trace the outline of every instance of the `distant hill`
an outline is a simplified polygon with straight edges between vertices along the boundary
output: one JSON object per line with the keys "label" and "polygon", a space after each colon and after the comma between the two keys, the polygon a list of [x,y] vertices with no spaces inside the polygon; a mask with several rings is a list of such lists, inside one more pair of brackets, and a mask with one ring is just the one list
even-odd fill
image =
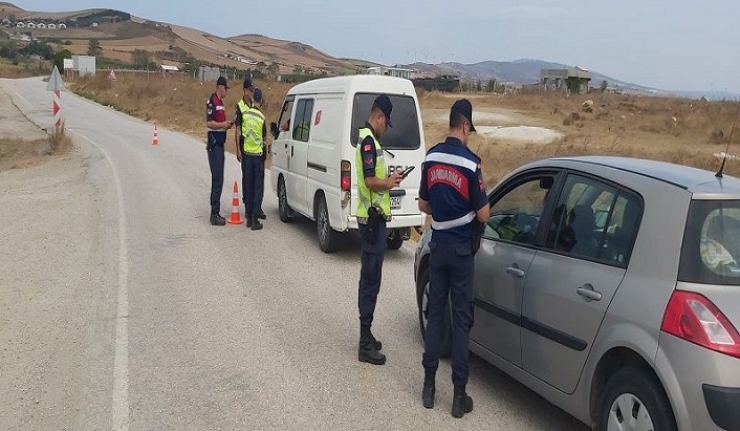
{"label": "distant hill", "polygon": [[[252,34],[246,34],[224,38],[199,30],[170,23],[147,20],[118,10],[100,8],[56,13],[26,11],[12,3],[0,2],[0,19],[12,18],[24,22],[65,23],[67,29],[15,29],[15,23],[4,31],[10,36],[29,31],[33,37],[51,42],[55,49],[67,48],[74,54],[86,54],[90,39],[98,39],[103,49],[102,56],[115,61],[129,64],[132,60],[132,52],[137,49],[149,51],[156,63],[183,67],[190,59],[240,69],[267,68],[275,63],[280,73],[291,73],[299,68],[315,73],[350,74],[379,64],[357,59],[337,58],[309,45]],[[508,62],[488,61],[471,64],[451,63],[429,64],[419,62],[403,66],[433,75],[440,74],[457,75],[464,79],[479,79],[485,82],[491,79],[514,84],[533,84],[539,82],[540,69],[557,69],[571,67],[560,63],[529,59]],[[713,99],[739,99],[740,95],[726,92],[686,92],[661,90],[621,81],[592,70],[592,86],[597,87],[606,79],[610,88],[642,94],[667,95]],[[7,38],[0,30],[0,39]]]}

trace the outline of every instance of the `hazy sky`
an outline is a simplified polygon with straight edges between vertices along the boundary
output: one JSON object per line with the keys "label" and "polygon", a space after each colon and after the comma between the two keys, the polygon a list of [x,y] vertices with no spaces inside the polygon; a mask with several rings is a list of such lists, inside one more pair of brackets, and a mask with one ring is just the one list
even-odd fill
{"label": "hazy sky", "polygon": [[740,0],[626,0],[616,1],[534,0],[512,1],[488,0],[449,1],[357,0],[329,1],[314,0],[216,1],[188,0],[28,0],[14,2],[28,11],[63,11],[97,7],[119,9],[140,17],[193,27],[221,36],[257,33],[276,38],[304,42],[334,56],[359,58],[386,64],[405,63],[415,61],[472,63],[489,60],[509,61],[525,58],[538,59],[580,66],[624,81],[667,90],[740,91]]}

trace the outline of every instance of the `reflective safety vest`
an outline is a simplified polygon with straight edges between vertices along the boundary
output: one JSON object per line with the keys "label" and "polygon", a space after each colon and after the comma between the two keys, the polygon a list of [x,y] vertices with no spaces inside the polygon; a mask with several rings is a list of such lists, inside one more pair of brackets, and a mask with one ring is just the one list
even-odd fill
{"label": "reflective safety vest", "polygon": [[241,133],[244,139],[243,150],[244,154],[258,155],[262,155],[264,139],[262,132],[265,121],[264,114],[256,108],[248,106],[242,99],[238,104],[242,116]]}
{"label": "reflective safety vest", "polygon": [[362,155],[362,143],[366,137],[370,136],[375,144],[376,153],[375,174],[377,179],[387,179],[387,168],[385,162],[382,148],[370,129],[366,128],[361,128],[359,132],[358,142],[356,150],[356,167],[358,182],[357,186],[359,195],[359,199],[356,216],[360,222],[367,221],[368,215],[368,209],[372,206],[376,207],[386,220],[391,221],[390,197],[389,190],[385,190],[381,192],[372,191],[365,185]]}

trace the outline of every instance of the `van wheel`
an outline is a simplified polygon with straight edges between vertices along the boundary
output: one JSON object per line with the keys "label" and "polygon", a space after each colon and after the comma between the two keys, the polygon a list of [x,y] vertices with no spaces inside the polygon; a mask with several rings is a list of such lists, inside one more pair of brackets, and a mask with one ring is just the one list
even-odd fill
{"label": "van wheel", "polygon": [[387,245],[388,249],[393,250],[397,250],[401,248],[403,244],[403,237],[399,230],[391,230],[388,235],[387,240]]}
{"label": "van wheel", "polygon": [[664,431],[677,431],[677,427],[670,404],[661,385],[655,376],[638,368],[628,366],[617,371],[610,379],[605,387],[599,402],[597,417],[597,431],[619,431],[623,430],[638,431],[647,430]]}
{"label": "van wheel", "polygon": [[280,176],[278,184],[279,215],[281,221],[286,223],[291,221],[293,216],[293,211],[289,206],[287,200],[287,193],[284,178]]}
{"label": "van wheel", "polygon": [[[421,269],[421,274],[418,278],[417,283],[417,302],[419,313],[419,317],[420,331],[424,342],[426,338],[427,318],[427,309],[429,296],[430,282],[430,271],[428,266]],[[446,358],[450,356],[451,352],[452,336],[451,338],[452,329],[451,308],[449,300],[445,307],[445,314],[444,318],[442,340],[440,358]]]}
{"label": "van wheel", "polygon": [[340,233],[333,230],[330,225],[326,201],[324,196],[322,195],[319,199],[317,211],[317,231],[321,250],[325,253],[330,253],[335,250],[338,244]]}

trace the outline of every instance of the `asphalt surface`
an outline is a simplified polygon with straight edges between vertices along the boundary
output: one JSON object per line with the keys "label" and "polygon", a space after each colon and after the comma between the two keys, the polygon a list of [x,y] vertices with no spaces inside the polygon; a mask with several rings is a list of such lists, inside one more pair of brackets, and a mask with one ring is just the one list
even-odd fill
{"label": "asphalt surface", "polygon": [[[452,391],[449,363],[440,364],[435,410],[425,410],[420,402],[422,341],[419,333],[413,281],[413,251],[409,246],[387,254],[373,330],[389,360],[381,367],[358,363],[357,285],[359,276],[359,241],[352,236],[341,250],[328,256],[318,249],[314,224],[300,218],[290,225],[279,222],[275,196],[268,187],[265,193],[265,229],[252,233],[244,225],[213,227],[208,223],[210,178],[204,142],[159,127],[159,146],[151,146],[154,126],[63,92],[61,108],[78,149],[55,167],[0,174],[0,205],[4,223],[13,213],[19,216],[0,238],[24,253],[0,253],[1,324],[6,325],[0,374],[0,428],[10,430],[63,429],[112,430],[586,430],[585,426],[475,356],[468,391],[475,399],[475,411],[459,420],[450,416]],[[23,112],[41,128],[51,127],[51,96],[40,79],[0,80],[0,84]],[[221,215],[230,215],[233,183],[241,177],[236,159],[228,154]],[[44,211],[43,195],[54,196],[56,211]],[[54,314],[38,304],[51,300]],[[42,359],[29,366],[32,351]],[[49,181],[58,185],[57,193],[47,190]],[[5,296],[9,285],[16,296]]]}

